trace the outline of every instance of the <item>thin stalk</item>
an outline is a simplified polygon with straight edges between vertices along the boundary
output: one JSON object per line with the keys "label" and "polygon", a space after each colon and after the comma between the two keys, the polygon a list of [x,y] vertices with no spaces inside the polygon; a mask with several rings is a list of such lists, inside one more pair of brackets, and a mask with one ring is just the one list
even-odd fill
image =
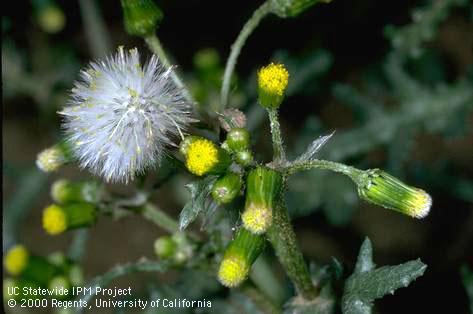
{"label": "thin stalk", "polygon": [[[160,60],[166,69],[168,69],[172,66],[166,54],[158,37],[154,34],[151,35],[144,38],[144,39],[151,51],[158,56]],[[186,100],[193,103],[192,97],[184,84],[177,74],[172,70],[171,75],[174,82],[178,88],[182,90],[183,93]]]}
{"label": "thin stalk", "polygon": [[267,234],[271,243],[280,262],[289,277],[294,284],[299,295],[301,295],[304,299],[309,300],[313,299],[318,296],[319,292],[313,284],[310,275],[309,271],[302,254],[298,247],[295,234],[289,219],[286,207],[282,204],[280,204],[273,209],[273,223]]}
{"label": "thin stalk", "polygon": [[141,212],[142,216],[155,224],[165,230],[171,233],[175,233],[179,231],[178,222],[171,217],[166,213],[151,203],[147,203],[142,207]]}
{"label": "thin stalk", "polygon": [[273,150],[273,160],[277,163],[284,162],[286,161],[286,157],[281,134],[280,125],[278,117],[278,111],[275,109],[268,109],[268,114],[270,122],[270,127],[272,136]]}
{"label": "thin stalk", "polygon": [[330,161],[317,159],[305,162],[300,162],[291,164],[285,168],[286,175],[291,175],[300,171],[315,169],[319,169],[330,170],[335,172],[344,174],[350,177],[355,183],[359,183],[362,178],[363,171],[347,165]]}
{"label": "thin stalk", "polygon": [[232,44],[231,48],[231,52],[226,64],[223,80],[221,92],[221,97],[220,110],[224,110],[228,103],[228,101],[230,88],[231,78],[235,68],[239,54],[247,39],[259,24],[262,19],[271,12],[271,5],[269,1],[265,1],[259,8],[255,10],[252,16],[246,23],[243,27],[234,43]]}
{"label": "thin stalk", "polygon": [[111,46],[110,36],[103,19],[96,4],[96,1],[88,0],[80,0],[79,5],[86,35],[88,41],[94,58],[100,58],[104,56],[111,51]]}
{"label": "thin stalk", "polygon": [[281,284],[271,268],[271,266],[268,262],[264,256],[260,256],[253,265],[251,270],[250,277],[254,284],[261,291],[277,305],[281,305],[286,297],[286,294]]}

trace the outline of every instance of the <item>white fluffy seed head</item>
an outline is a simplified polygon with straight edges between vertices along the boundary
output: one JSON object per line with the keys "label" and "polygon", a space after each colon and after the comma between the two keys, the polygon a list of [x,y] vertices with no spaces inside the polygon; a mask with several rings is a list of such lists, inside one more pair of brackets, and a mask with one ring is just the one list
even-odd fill
{"label": "white fluffy seed head", "polygon": [[104,60],[90,63],[87,69],[81,71],[81,79],[75,83],[70,102],[60,113],[63,117],[63,128],[74,155],[78,160],[82,168],[87,168],[93,173],[104,177],[106,181],[126,183],[150,167],[158,164],[169,145],[176,145],[174,142],[192,120],[190,103],[186,101],[181,90],[172,82],[172,69],[166,70],[155,55],[145,65],[141,66],[139,54],[136,48],[127,52],[119,46],[117,54]]}

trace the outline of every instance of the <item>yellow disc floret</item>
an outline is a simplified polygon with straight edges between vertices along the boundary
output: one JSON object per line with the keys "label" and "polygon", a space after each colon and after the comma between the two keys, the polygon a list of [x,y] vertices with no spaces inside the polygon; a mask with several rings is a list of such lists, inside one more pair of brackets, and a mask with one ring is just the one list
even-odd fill
{"label": "yellow disc floret", "polygon": [[23,245],[16,245],[9,250],[6,254],[4,261],[4,265],[8,273],[12,275],[19,275],[23,271],[26,266],[28,262],[29,257],[29,253]]}
{"label": "yellow disc floret", "polygon": [[229,287],[236,287],[246,279],[248,275],[249,271],[249,266],[246,260],[242,257],[238,255],[232,254],[231,255],[225,256],[220,265],[218,273],[218,279],[224,286]]}
{"label": "yellow disc floret", "polygon": [[245,210],[242,215],[242,219],[244,227],[249,231],[255,234],[262,234],[268,229],[271,224],[272,220],[272,209],[262,206],[257,206],[254,204],[250,204]]}
{"label": "yellow disc floret", "polygon": [[282,64],[276,64],[272,63],[260,69],[258,73],[258,82],[259,88],[269,93],[277,95],[282,96],[287,86],[288,82],[289,73]]}
{"label": "yellow disc floret", "polygon": [[59,234],[63,232],[67,229],[67,218],[65,213],[62,208],[56,205],[52,205],[48,207],[43,211],[43,227],[47,233],[52,234],[50,235],[55,235]]}
{"label": "yellow disc floret", "polygon": [[186,164],[187,169],[192,173],[196,175],[201,176],[209,172],[218,162],[218,150],[215,144],[208,140],[207,139],[199,138],[190,143],[187,149]]}

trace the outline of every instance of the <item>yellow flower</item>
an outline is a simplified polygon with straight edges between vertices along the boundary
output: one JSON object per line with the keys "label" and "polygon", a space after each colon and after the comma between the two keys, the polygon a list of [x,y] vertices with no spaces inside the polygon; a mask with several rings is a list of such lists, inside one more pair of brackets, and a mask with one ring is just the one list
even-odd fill
{"label": "yellow flower", "polygon": [[246,279],[248,275],[250,267],[247,261],[242,256],[231,254],[233,255],[225,256],[220,265],[218,273],[218,279],[224,286],[229,287],[236,287]]}
{"label": "yellow flower", "polygon": [[28,262],[29,257],[29,253],[23,245],[16,245],[8,251],[5,257],[4,262],[5,267],[8,273],[12,275],[19,275],[25,268]]}
{"label": "yellow flower", "polygon": [[55,235],[59,234],[63,232],[67,229],[67,218],[65,213],[62,208],[56,205],[51,205],[43,211],[43,227],[47,233],[52,234],[50,235]]}
{"label": "yellow flower", "polygon": [[285,67],[281,64],[276,64],[272,63],[262,68],[258,72],[258,82],[259,100],[262,106],[268,108],[277,108],[281,103],[283,99],[285,90],[286,90],[288,82],[289,74]]}
{"label": "yellow flower", "polygon": [[249,204],[245,209],[242,215],[242,219],[244,227],[248,230],[255,234],[262,234],[268,229],[271,224],[272,220],[272,209],[264,206],[257,206],[254,204]]}
{"label": "yellow flower", "polygon": [[191,173],[201,176],[209,172],[218,162],[218,149],[215,144],[208,140],[207,139],[199,138],[190,143],[187,149],[187,153],[186,166]]}

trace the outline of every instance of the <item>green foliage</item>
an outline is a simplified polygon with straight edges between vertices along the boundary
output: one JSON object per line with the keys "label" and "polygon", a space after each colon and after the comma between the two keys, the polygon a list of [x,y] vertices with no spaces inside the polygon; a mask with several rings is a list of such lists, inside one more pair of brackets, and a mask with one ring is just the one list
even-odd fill
{"label": "green foliage", "polygon": [[186,229],[188,225],[194,221],[200,213],[206,214],[213,211],[217,206],[210,197],[213,185],[217,178],[216,176],[208,176],[204,178],[193,182],[186,185],[191,194],[191,198],[189,202],[185,205],[181,212],[179,219],[179,228],[182,230]]}
{"label": "green foliage", "polygon": [[373,259],[372,245],[370,240],[366,238],[361,247],[353,274],[346,280],[342,302],[342,309],[344,314],[367,314],[372,313],[373,301],[382,297],[388,294],[394,294],[395,289],[406,287],[417,278],[423,275],[427,266],[418,259],[394,266],[384,266],[376,269]]}

